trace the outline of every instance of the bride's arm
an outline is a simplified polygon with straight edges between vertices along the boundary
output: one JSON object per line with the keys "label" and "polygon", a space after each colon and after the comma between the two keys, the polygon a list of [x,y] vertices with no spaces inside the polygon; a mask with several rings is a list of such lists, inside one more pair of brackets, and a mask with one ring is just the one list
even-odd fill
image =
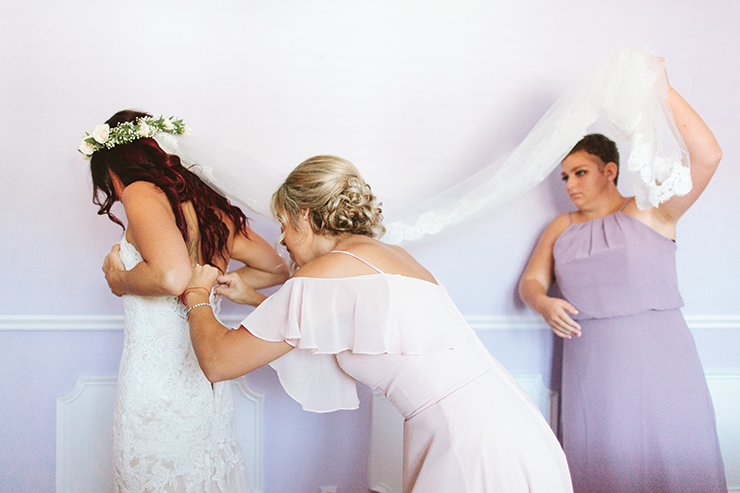
{"label": "bride's arm", "polygon": [[130,270],[126,271],[120,258],[118,245],[114,246],[104,262],[103,269],[107,281],[112,292],[117,295],[130,294],[145,296],[179,295],[188,284],[191,274],[191,265],[186,245],[176,224],[174,215],[165,194],[154,185],[147,182],[134,182],[126,187],[121,196],[128,222],[128,229],[132,236],[133,242],[143,260]]}

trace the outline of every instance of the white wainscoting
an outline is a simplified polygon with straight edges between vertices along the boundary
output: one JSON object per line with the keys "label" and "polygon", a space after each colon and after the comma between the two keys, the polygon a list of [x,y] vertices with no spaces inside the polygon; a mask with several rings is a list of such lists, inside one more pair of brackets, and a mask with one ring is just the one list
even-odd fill
{"label": "white wainscoting", "polygon": [[730,371],[726,372],[707,372],[706,376],[714,407],[721,450],[725,468],[725,472],[729,493],[740,493],[740,371]]}
{"label": "white wainscoting", "polygon": [[[102,469],[94,464],[110,464],[109,434],[115,377],[88,377],[80,380],[74,390],[58,399],[57,420],[57,491],[84,491],[86,485],[95,484],[90,491],[110,491],[110,471]],[[707,378],[717,417],[717,424],[730,492],[740,493],[740,369],[726,372],[708,371]],[[371,436],[370,483],[374,491],[384,493],[399,491],[394,485],[400,484],[400,445],[402,438],[402,419],[381,394],[372,397],[373,425]],[[237,434],[247,461],[247,467],[257,492],[263,491],[263,410],[262,397],[251,392],[239,382],[234,390],[236,405],[240,407]],[[0,315],[0,331],[123,331],[123,315]],[[532,316],[468,316],[467,321],[478,331],[501,330],[549,330],[540,318]],[[693,332],[716,329],[740,330],[740,316],[687,316],[686,321]],[[557,418],[547,405],[553,398],[537,378],[530,375],[516,375],[552,424]],[[225,324],[233,326],[240,322],[241,316],[231,315],[223,317]],[[74,475],[83,465],[85,475]]]}
{"label": "white wainscoting", "polygon": [[[72,391],[57,399],[56,487],[57,493],[102,493],[114,491],[112,480],[112,455],[111,442],[112,418],[117,377],[80,377]],[[236,435],[245,459],[246,471],[253,492],[260,493],[264,490],[263,460],[264,454],[264,397],[252,391],[242,378],[231,382],[237,416]]]}

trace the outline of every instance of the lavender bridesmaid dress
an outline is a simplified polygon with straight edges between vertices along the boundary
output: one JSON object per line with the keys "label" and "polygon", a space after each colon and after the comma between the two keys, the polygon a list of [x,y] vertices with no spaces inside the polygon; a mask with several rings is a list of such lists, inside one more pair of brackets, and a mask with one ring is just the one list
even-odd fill
{"label": "lavender bridesmaid dress", "polygon": [[620,211],[599,219],[570,225],[554,244],[555,273],[562,295],[580,311],[575,318],[582,327],[582,337],[564,340],[561,421],[562,441],[572,476],[575,492],[727,492],[711,399],[693,338],[680,312],[683,302],[678,290],[675,263],[676,244],[633,217]]}

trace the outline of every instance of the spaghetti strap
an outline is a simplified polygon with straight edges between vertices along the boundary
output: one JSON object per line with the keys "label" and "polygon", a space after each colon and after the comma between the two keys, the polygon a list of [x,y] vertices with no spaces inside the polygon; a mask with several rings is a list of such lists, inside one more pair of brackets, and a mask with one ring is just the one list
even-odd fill
{"label": "spaghetti strap", "polygon": [[356,255],[352,253],[347,251],[338,250],[334,250],[328,253],[343,253],[351,256],[362,262],[376,271],[381,274],[385,274],[384,272],[365,260]]}
{"label": "spaghetti strap", "polygon": [[623,212],[623,210],[626,206],[629,201],[629,198],[625,200],[620,209],[620,212]]}
{"label": "spaghetti strap", "polygon": [[573,224],[571,212],[568,213],[570,225],[572,225]]}

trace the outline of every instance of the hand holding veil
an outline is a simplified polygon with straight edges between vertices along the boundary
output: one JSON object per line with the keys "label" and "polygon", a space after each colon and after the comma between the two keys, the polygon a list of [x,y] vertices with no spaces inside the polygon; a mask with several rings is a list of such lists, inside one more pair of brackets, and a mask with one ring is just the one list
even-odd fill
{"label": "hand holding veil", "polygon": [[[415,241],[484,214],[526,192],[544,180],[603,113],[610,126],[611,137],[617,141],[630,140],[631,151],[627,164],[632,176],[632,183],[638,207],[644,209],[655,207],[676,195],[684,195],[691,190],[688,151],[675,125],[667,99],[667,82],[662,62],[642,49],[624,49],[600,64],[582,86],[563,95],[539,121],[518,147],[508,154],[454,186],[427,200],[397,219],[386,223],[387,233],[382,240],[394,244]],[[667,157],[664,148],[672,145],[675,150]],[[666,138],[666,128],[670,129],[673,138]]]}

